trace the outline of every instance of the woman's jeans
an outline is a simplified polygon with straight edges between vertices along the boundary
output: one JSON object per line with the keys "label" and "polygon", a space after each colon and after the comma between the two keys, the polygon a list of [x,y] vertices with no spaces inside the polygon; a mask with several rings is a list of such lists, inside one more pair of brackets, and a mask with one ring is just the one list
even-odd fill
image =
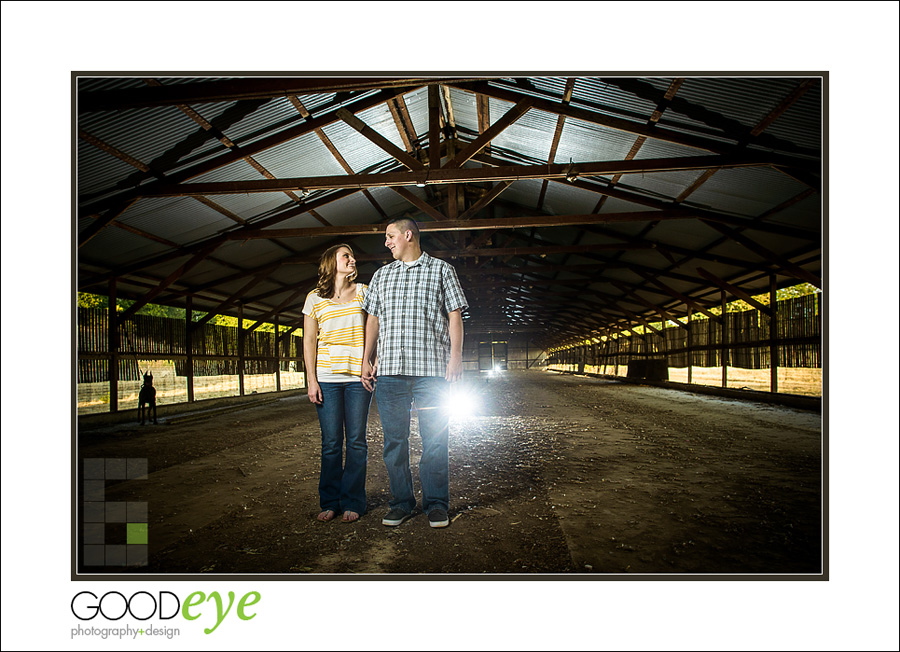
{"label": "woman's jeans", "polygon": [[422,489],[422,506],[425,514],[436,508],[449,509],[449,457],[448,453],[449,413],[443,404],[448,383],[443,377],[379,376],[376,387],[376,397],[384,434],[384,460],[388,471],[391,496],[388,506],[411,513],[416,506],[410,464],[409,443],[411,402],[415,400],[423,451],[419,466],[419,476]]}
{"label": "woman's jeans", "polygon": [[[365,484],[367,463],[367,445],[366,438],[368,413],[372,396],[358,380],[344,383],[321,383],[322,404],[316,406],[322,433],[321,471],[319,486],[321,510],[352,511],[362,515],[366,510]],[[346,459],[344,459],[344,440],[346,434]]]}

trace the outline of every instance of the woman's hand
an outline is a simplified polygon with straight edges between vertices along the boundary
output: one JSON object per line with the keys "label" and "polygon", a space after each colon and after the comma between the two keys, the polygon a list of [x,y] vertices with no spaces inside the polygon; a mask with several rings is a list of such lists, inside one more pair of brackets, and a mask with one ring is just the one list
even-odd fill
{"label": "woman's hand", "polygon": [[371,363],[367,360],[363,360],[361,374],[361,381],[366,390],[372,393],[375,389],[377,369],[371,365]]}
{"label": "woman's hand", "polygon": [[314,404],[321,405],[323,401],[323,397],[321,389],[317,381],[310,379],[308,386],[308,395],[310,402]]}

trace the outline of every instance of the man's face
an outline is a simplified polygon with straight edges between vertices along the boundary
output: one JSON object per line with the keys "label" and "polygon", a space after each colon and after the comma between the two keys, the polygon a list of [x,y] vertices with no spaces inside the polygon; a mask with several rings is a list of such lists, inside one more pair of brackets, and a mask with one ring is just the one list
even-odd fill
{"label": "man's face", "polygon": [[405,233],[400,231],[394,223],[387,227],[386,232],[385,246],[391,251],[392,255],[395,260],[400,260],[406,248],[409,244]]}

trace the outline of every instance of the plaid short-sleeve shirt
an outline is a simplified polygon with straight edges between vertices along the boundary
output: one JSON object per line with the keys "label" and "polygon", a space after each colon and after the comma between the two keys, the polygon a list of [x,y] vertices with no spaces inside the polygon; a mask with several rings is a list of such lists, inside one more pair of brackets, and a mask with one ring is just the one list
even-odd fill
{"label": "plaid short-sleeve shirt", "polygon": [[447,263],[424,253],[414,264],[408,265],[400,261],[395,261],[379,269],[374,275],[366,293],[362,309],[379,319],[378,349],[378,375],[444,376],[450,356],[449,313],[455,310],[464,310],[468,305],[454,268]]}

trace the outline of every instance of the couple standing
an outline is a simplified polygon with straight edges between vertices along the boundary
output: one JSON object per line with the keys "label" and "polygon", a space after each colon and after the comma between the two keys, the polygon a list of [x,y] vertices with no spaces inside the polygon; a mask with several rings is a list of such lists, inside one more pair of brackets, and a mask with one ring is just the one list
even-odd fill
{"label": "couple standing", "polygon": [[[373,390],[376,394],[384,435],[384,460],[388,471],[391,496],[388,510],[381,523],[395,527],[411,517],[416,505],[409,458],[410,408],[415,399],[423,450],[419,466],[423,510],[432,528],[449,526],[449,411],[442,405],[447,384],[459,380],[462,370],[463,323],[461,313],[468,305],[453,267],[421,251],[418,229],[414,220],[399,218],[386,224],[385,243],[395,260],[377,271],[368,287],[354,282],[357,272],[352,250],[345,244],[327,249],[320,262],[318,287],[308,295],[304,309],[304,354],[309,398],[317,407],[322,433],[319,521],[331,521],[343,509],[342,521],[355,522],[366,510],[365,480],[367,455],[366,424]],[[346,435],[346,462],[343,453],[343,440]]]}

